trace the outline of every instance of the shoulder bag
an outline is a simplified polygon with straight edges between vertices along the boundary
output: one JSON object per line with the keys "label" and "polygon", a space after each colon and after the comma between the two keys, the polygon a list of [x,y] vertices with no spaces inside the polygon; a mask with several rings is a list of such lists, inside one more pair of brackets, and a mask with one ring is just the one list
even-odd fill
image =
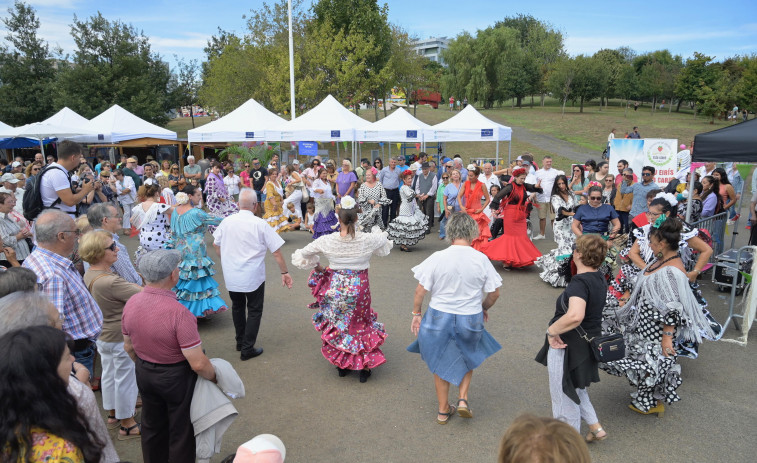
{"label": "shoulder bag", "polygon": [[[620,360],[625,357],[625,343],[622,333],[613,333],[605,335],[601,335],[590,338],[584,329],[579,324],[575,329],[581,338],[582,338],[589,344],[594,360],[603,363]],[[567,309],[564,296],[560,302],[564,313],[567,313]]]}

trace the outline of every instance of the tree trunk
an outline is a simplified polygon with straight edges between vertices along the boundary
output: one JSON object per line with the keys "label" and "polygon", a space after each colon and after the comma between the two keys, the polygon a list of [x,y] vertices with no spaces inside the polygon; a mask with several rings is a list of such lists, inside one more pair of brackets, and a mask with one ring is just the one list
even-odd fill
{"label": "tree trunk", "polygon": [[375,121],[378,121],[379,119],[378,100],[378,99],[376,96],[374,99],[374,107],[375,117]]}
{"label": "tree trunk", "polygon": [[194,110],[190,109],[190,114],[192,123],[192,127],[195,128],[195,123],[193,115],[193,111]]}
{"label": "tree trunk", "polygon": [[563,99],[562,112],[561,118],[564,117],[566,101],[567,101],[567,97]]}
{"label": "tree trunk", "polygon": [[517,98],[516,106],[519,108],[521,108],[522,101],[522,97],[520,96],[515,97]]}
{"label": "tree trunk", "polygon": [[672,112],[672,108],[673,104],[672,103],[673,101],[673,97],[670,98],[669,107],[669,114],[673,113]]}
{"label": "tree trunk", "polygon": [[624,117],[627,117],[628,108],[629,106],[630,100],[627,99],[624,112]]}
{"label": "tree trunk", "polygon": [[657,99],[656,95],[654,95],[652,100],[652,104],[651,113],[654,114],[656,109],[656,105]]}
{"label": "tree trunk", "polygon": [[541,107],[544,107],[545,98],[545,94],[543,93],[541,93]]}
{"label": "tree trunk", "polygon": [[677,106],[676,112],[680,112],[680,107],[682,103],[682,99],[683,98],[679,99]]}
{"label": "tree trunk", "polygon": [[584,98],[585,97],[581,96],[580,101],[580,113],[583,113],[584,105]]}
{"label": "tree trunk", "polygon": [[388,104],[386,96],[386,92],[384,95],[383,107],[384,111],[384,117],[388,117],[387,116],[388,109],[387,108]]}
{"label": "tree trunk", "polygon": [[531,94],[531,98],[530,107],[533,108],[534,100],[533,94]]}
{"label": "tree trunk", "polygon": [[604,97],[602,96],[601,95],[600,100],[599,111],[602,111],[603,101],[604,103]]}

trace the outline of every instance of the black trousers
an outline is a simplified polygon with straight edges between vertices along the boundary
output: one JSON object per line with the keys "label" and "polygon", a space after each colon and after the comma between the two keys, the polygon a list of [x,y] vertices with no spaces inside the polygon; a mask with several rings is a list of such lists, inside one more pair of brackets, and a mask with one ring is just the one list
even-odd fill
{"label": "black trousers", "polygon": [[251,292],[238,292],[228,291],[232,302],[232,315],[236,336],[235,335],[237,345],[241,347],[242,354],[250,354],[255,345],[259,329],[263,311],[265,281],[257,289]]}
{"label": "black trousers", "polygon": [[382,207],[382,220],[385,226],[398,215],[398,211],[400,202],[399,187],[394,189],[385,189],[387,198],[391,200],[391,204]]}
{"label": "black trousers", "polygon": [[434,223],[434,212],[435,196],[430,196],[424,200],[420,201],[420,207],[423,212],[426,216],[428,218],[429,228],[433,227]]}
{"label": "black trousers", "polygon": [[144,463],[182,463],[195,461],[196,449],[193,427],[190,416],[190,408],[197,376],[187,361],[169,365],[151,363],[138,358],[135,366],[137,383],[143,401],[142,414],[141,443]]}
{"label": "black trousers", "polygon": [[495,218],[497,219],[494,219],[490,227],[490,231],[492,236],[492,239],[496,238],[501,234],[502,234],[504,229],[503,224],[503,219],[499,218]]}

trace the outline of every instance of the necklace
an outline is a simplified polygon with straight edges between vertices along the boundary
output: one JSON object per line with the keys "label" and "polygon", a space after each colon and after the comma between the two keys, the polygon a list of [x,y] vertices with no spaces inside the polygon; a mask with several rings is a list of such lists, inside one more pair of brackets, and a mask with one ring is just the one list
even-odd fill
{"label": "necklace", "polygon": [[669,261],[670,261],[678,257],[678,256],[679,255],[675,254],[661,261],[656,261],[651,265],[647,268],[646,273],[651,273],[655,271],[661,267],[663,265]]}

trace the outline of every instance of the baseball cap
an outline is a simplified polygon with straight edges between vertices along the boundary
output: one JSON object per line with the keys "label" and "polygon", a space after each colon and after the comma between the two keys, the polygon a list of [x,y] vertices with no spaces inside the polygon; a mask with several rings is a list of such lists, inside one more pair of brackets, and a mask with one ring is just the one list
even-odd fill
{"label": "baseball cap", "polygon": [[20,162],[16,161],[15,161],[11,164],[12,168],[18,167],[23,165]]}
{"label": "baseball cap", "polygon": [[233,463],[283,463],[286,456],[286,452],[285,447],[281,439],[274,435],[270,434],[261,434],[238,447]]}
{"label": "baseball cap", "polygon": [[141,257],[138,263],[139,270],[147,282],[155,282],[160,281],[168,277],[177,267],[182,258],[182,253],[177,250],[170,250],[160,249],[148,253]]}
{"label": "baseball cap", "polygon": [[0,178],[0,182],[6,182],[14,184],[19,182],[17,181],[19,181],[13,174],[9,173],[5,173]]}

